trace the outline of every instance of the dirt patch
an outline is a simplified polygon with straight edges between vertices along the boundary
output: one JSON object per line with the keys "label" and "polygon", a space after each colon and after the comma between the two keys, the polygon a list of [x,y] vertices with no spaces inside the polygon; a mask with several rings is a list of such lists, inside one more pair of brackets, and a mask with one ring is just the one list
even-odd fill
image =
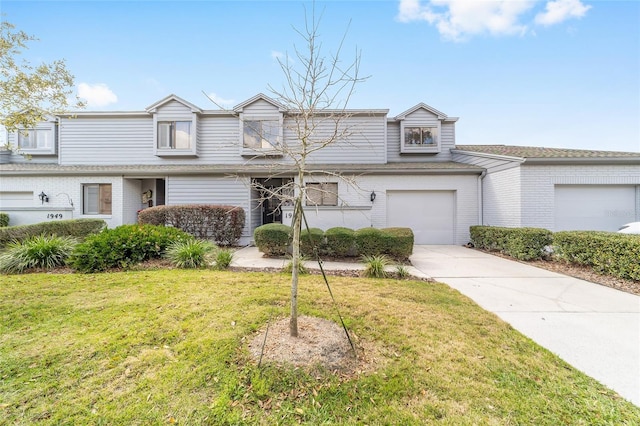
{"label": "dirt patch", "polygon": [[356,351],[350,344],[344,329],[340,325],[328,320],[316,317],[300,316],[298,320],[298,337],[290,337],[289,326],[289,318],[277,319],[252,338],[249,344],[249,351],[256,363],[273,364],[280,366],[309,367],[319,367],[338,372],[344,375],[351,375],[378,368],[382,360],[376,347],[361,340],[351,331],[350,336]]}

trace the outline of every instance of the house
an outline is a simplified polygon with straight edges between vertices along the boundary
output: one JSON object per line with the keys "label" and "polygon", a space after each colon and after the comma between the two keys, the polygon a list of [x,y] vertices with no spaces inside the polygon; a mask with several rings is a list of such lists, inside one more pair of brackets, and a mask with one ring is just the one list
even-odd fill
{"label": "house", "polygon": [[[498,146],[455,145],[455,126],[457,119],[421,103],[392,118],[384,108],[319,112],[312,137],[322,139],[338,129],[341,138],[308,156],[306,215],[311,225],[326,229],[337,225],[351,228],[405,226],[412,227],[417,244],[463,244],[468,242],[470,225],[539,226],[551,229],[592,229],[615,230],[623,223],[640,219],[640,153],[626,153]],[[229,110],[205,110],[172,94],[141,111],[117,112],[81,112],[53,117],[25,134],[18,132],[6,136],[25,155],[12,154],[7,164],[0,164],[0,210],[9,213],[13,225],[71,218],[103,218],[110,227],[137,222],[137,211],[154,205],[200,203],[238,205],[246,211],[246,226],[240,243],[250,244],[255,227],[272,222],[290,223],[293,208],[266,197],[264,190],[277,190],[296,178],[292,161],[273,146],[299,147],[298,134],[293,128],[300,115],[261,93]],[[336,126],[336,116],[343,120]]]}

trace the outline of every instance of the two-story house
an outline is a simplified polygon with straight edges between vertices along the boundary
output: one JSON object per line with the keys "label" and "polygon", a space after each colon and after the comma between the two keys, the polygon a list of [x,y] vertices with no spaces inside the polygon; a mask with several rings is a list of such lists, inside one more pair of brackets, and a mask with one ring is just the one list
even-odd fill
{"label": "two-story house", "polygon": [[[405,226],[413,228],[417,244],[465,244],[469,238],[469,226],[479,224],[506,226],[539,226],[551,229],[591,229],[614,230],[624,223],[640,219],[640,153],[630,153],[495,146],[455,145],[455,119],[421,102],[394,118],[384,109],[321,111],[312,135],[319,140],[338,134],[334,142],[308,155],[306,180],[306,212],[310,225],[326,229],[337,225],[351,228]],[[272,199],[267,201],[262,187],[276,190],[296,178],[293,160],[276,147],[299,145],[296,113],[261,93],[229,110],[204,110],[172,94],[140,112],[79,112],[52,118],[25,133],[8,134],[8,138],[23,154],[12,154],[8,163],[0,165],[0,210],[9,213],[12,225],[71,218],[104,218],[110,227],[136,222],[138,210],[155,205],[203,203],[241,206],[247,214],[242,244],[250,243],[254,228],[268,222],[291,223],[292,209]]]}

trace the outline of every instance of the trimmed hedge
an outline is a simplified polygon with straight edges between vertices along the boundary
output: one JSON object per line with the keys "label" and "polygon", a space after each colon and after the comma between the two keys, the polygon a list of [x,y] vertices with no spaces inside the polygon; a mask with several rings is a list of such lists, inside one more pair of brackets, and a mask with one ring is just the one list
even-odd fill
{"label": "trimmed hedge", "polygon": [[355,244],[355,234],[354,230],[344,227],[336,227],[328,229],[325,233],[325,242],[328,255],[336,257],[352,257],[357,256],[357,252]]}
{"label": "trimmed hedge", "polygon": [[209,239],[222,246],[229,246],[236,245],[241,236],[245,223],[245,211],[241,207],[224,205],[190,204],[192,205],[165,205],[148,208],[139,212],[138,223],[162,226],[171,226],[182,230],[199,239]]}
{"label": "trimmed hedge", "polygon": [[[301,236],[301,253],[305,256],[311,256],[315,254],[313,250],[314,244],[318,246],[321,255],[327,255],[337,257],[352,257],[385,255],[398,260],[406,260],[412,253],[414,238],[411,228],[387,228],[383,229],[371,228],[363,228],[356,231],[342,227],[334,227],[325,232],[318,228],[311,228],[310,232],[302,229]],[[291,227],[281,224],[266,224],[255,229],[254,236],[254,241],[259,250],[269,256],[282,256],[288,253],[291,240]],[[308,239],[311,234],[312,242]]]}
{"label": "trimmed hedge", "polygon": [[124,225],[111,229],[107,229],[98,234],[90,236],[82,243],[76,246],[67,263],[77,271],[86,273],[103,271],[112,268],[127,268],[144,261],[154,258],[159,258],[163,255],[170,244],[177,242],[184,242],[194,239],[194,237],[176,228],[151,225]]}
{"label": "trimmed hedge", "polygon": [[300,250],[302,255],[311,258],[315,258],[316,254],[315,250],[317,248],[318,254],[322,255],[327,253],[324,231],[319,228],[310,228],[309,230],[303,229],[300,235]]}
{"label": "trimmed hedge", "polygon": [[0,228],[0,247],[4,246],[10,242],[15,241],[21,242],[35,236],[43,235],[48,236],[73,237],[82,240],[91,235],[96,234],[106,228],[106,222],[101,219],[72,219],[68,220],[62,220],[26,225],[15,226]]}
{"label": "trimmed hedge", "polygon": [[0,227],[7,227],[9,224],[9,216],[7,213],[1,212],[0,213]]}
{"label": "trimmed hedge", "polygon": [[272,223],[257,227],[254,232],[254,241],[259,250],[269,256],[283,256],[287,253],[291,238],[291,228],[286,225],[278,223]]}
{"label": "trimmed hedge", "polygon": [[493,251],[499,251],[504,253],[519,260],[531,260],[543,258],[547,252],[547,247],[551,245],[553,241],[553,233],[548,230],[540,228],[513,228],[482,226],[470,226],[471,241],[475,247],[482,249]]}
{"label": "trimmed hedge", "polygon": [[622,278],[640,281],[640,236],[635,235],[593,231],[562,231],[554,234],[554,256],[560,260],[592,267],[596,272]]}

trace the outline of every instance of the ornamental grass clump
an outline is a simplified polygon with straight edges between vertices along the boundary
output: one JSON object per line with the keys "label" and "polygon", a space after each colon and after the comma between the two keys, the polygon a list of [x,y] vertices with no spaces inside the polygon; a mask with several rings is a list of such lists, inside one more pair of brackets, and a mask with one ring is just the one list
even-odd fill
{"label": "ornamental grass clump", "polygon": [[365,265],[364,274],[365,277],[374,278],[386,278],[388,274],[385,269],[390,265],[390,261],[388,257],[384,255],[373,255],[369,256],[365,255],[362,259]]}
{"label": "ornamental grass clump", "polygon": [[46,236],[45,235],[31,237],[23,241],[16,241],[9,243],[5,251],[0,256],[0,271],[4,273],[20,273],[28,270],[37,269],[49,269],[65,265],[67,260],[77,243],[76,239],[69,237]]}
{"label": "ornamental grass clump", "polygon": [[234,254],[233,250],[227,249],[220,249],[215,255],[214,268],[220,270],[225,270],[229,268],[233,260]]}
{"label": "ornamental grass clump", "polygon": [[205,240],[195,240],[177,241],[169,245],[166,251],[165,255],[176,267],[186,269],[192,269],[204,267],[211,263],[212,256],[218,247],[214,244]]}

